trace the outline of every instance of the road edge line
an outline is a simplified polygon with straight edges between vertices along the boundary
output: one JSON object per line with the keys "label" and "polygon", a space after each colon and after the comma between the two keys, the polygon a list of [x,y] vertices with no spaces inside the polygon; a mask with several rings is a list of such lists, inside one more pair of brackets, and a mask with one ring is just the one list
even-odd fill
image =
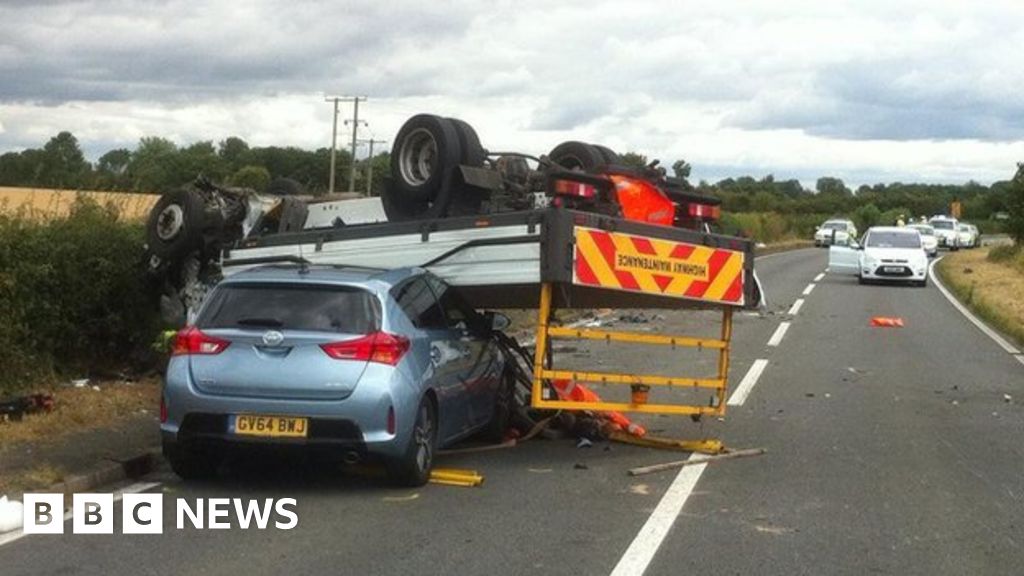
{"label": "road edge line", "polygon": [[933,282],[947,300],[973,324],[1006,352],[1012,355],[1017,356],[1019,361],[1024,365],[1024,360],[1020,359],[1021,352],[993,329],[978,318],[946,288],[935,273],[933,268],[946,256],[942,256],[934,260],[929,266],[929,276]]}

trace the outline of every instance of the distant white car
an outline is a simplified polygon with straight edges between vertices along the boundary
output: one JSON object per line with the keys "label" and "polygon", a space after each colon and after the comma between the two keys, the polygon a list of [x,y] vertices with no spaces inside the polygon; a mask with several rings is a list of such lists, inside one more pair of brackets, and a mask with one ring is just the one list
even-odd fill
{"label": "distant white car", "polygon": [[928,224],[911,224],[906,227],[912,228],[917,230],[921,236],[922,247],[929,257],[933,257],[937,255],[938,249],[938,239],[932,226]]}
{"label": "distant white car", "polygon": [[946,216],[935,216],[928,221],[932,226],[938,239],[939,246],[947,248],[951,250],[957,250],[961,247],[958,227],[959,223],[956,219]]}
{"label": "distant white car", "polygon": [[855,275],[861,284],[873,281],[909,281],[918,286],[923,287],[927,285],[928,258],[922,246],[920,233],[915,228],[905,227],[872,227],[866,232],[862,245],[853,240],[849,246],[832,246],[829,250],[829,273]]}
{"label": "distant white car", "polygon": [[853,222],[847,219],[832,219],[825,222],[820,226],[816,230],[814,238],[815,246],[843,245],[847,244],[850,240],[857,237],[857,229]]}
{"label": "distant white car", "polygon": [[958,238],[960,246],[966,248],[973,248],[978,246],[980,237],[977,228],[973,225],[962,222],[961,221],[958,226]]}

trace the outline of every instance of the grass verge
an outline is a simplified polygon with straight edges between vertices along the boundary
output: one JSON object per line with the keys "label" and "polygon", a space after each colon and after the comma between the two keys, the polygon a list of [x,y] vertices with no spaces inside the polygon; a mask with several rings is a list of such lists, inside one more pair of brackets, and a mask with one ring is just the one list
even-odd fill
{"label": "grass verge", "polygon": [[54,408],[51,412],[26,415],[21,421],[0,422],[0,452],[14,444],[26,442],[53,442],[75,433],[108,426],[127,416],[138,414],[141,410],[156,411],[159,405],[160,385],[156,378],[134,383],[98,382],[99,390],[94,389],[91,385],[81,388],[59,388],[53,391]]}
{"label": "grass verge", "polygon": [[1020,344],[1024,344],[1024,301],[1021,297],[1024,292],[1024,271],[1014,259],[1002,259],[995,261],[989,258],[990,249],[975,249],[950,253],[936,265],[936,270],[941,281],[953,292],[956,297],[989,324],[1014,339]]}

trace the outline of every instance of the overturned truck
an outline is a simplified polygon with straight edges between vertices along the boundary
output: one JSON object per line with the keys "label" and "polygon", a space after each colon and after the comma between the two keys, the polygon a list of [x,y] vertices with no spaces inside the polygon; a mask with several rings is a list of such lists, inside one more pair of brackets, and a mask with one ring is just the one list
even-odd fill
{"label": "overturned truck", "polygon": [[[671,179],[656,162],[642,168],[623,165],[616,153],[604,146],[574,141],[561,143],[544,156],[486,150],[472,126],[460,120],[421,113],[408,119],[393,140],[390,173],[379,199],[338,195],[314,198],[291,186],[277,194],[219,186],[203,179],[163,196],[152,210],[147,227],[147,267],[160,286],[163,315],[182,322],[220,278],[250,267],[278,263],[426,268],[458,288],[477,308],[537,308],[536,354],[532,355],[533,403],[537,407],[598,410],[596,403],[554,398],[541,387],[555,378],[630,385],[634,392],[656,386],[713,389],[709,403],[681,405],[647,403],[646,394],[634,394],[629,401],[606,405],[617,410],[703,415],[723,413],[733,309],[756,307],[762,298],[754,271],[753,245],[749,240],[711,232],[721,210],[718,199],[698,194],[683,180]],[[629,374],[565,372],[554,369],[549,340],[560,337],[690,347],[719,352],[717,378],[682,378]],[[550,320],[553,309],[599,307],[721,309],[721,338],[642,335],[554,326]]]}

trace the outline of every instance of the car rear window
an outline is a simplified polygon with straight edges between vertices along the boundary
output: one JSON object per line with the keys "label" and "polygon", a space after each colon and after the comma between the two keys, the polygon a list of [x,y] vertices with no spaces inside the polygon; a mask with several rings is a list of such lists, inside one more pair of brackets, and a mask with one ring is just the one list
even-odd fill
{"label": "car rear window", "polygon": [[887,232],[875,231],[868,234],[867,243],[867,247],[886,248],[921,248],[920,237],[917,233],[895,232]]}
{"label": "car rear window", "polygon": [[928,236],[934,236],[934,230],[931,226],[926,226],[916,225],[911,227],[919,231],[920,234]]}
{"label": "car rear window", "polygon": [[328,285],[258,284],[223,284],[213,292],[209,303],[196,321],[199,328],[243,328],[297,330],[353,334],[368,334],[380,328],[380,308],[377,298],[371,293],[360,288]]}
{"label": "car rear window", "polygon": [[841,222],[825,222],[822,227],[827,230],[838,230],[836,231],[846,230],[848,224]]}
{"label": "car rear window", "polygon": [[932,226],[937,229],[951,230],[954,229],[954,223],[951,221],[944,221],[938,220],[940,221],[933,221]]}

